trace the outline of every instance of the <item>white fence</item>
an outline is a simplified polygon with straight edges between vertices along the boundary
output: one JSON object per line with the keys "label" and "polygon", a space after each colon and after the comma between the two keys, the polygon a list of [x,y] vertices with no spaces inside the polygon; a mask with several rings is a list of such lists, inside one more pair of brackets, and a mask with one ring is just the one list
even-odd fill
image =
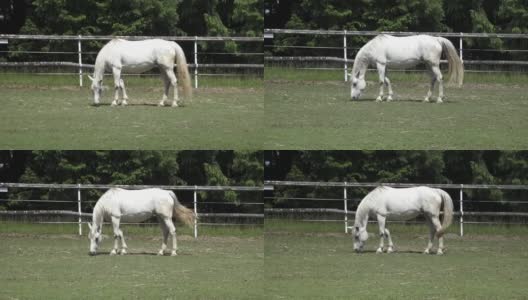
{"label": "white fence", "polygon": [[[54,61],[22,62],[0,62],[0,67],[43,67],[47,66],[58,67],[56,66],[77,68],[79,76],[79,86],[83,87],[83,69],[93,69],[95,65],[83,63],[83,54],[97,54],[94,52],[83,52],[82,41],[110,40],[116,38],[121,38],[131,40],[141,40],[155,38],[159,38],[178,42],[193,43],[193,47],[192,60],[189,60],[189,67],[194,69],[194,87],[198,88],[198,80],[199,76],[225,75],[227,74],[202,74],[198,71],[204,69],[218,68],[251,69],[263,70],[264,65],[260,63],[254,63],[250,64],[246,63],[208,64],[201,64],[199,61],[199,55],[203,54],[212,55],[224,55],[259,57],[263,56],[263,52],[241,52],[233,53],[223,52],[221,53],[199,52],[199,42],[225,42],[248,43],[263,43],[263,37],[200,37],[196,36],[190,37],[162,36],[86,36],[80,35],[76,36],[68,35],[28,35],[0,34],[0,39],[7,42],[17,40],[33,40],[56,41],[70,41],[77,44],[77,51],[24,51],[21,53],[44,54],[54,54],[77,55],[77,61],[66,61],[58,62]],[[9,53],[9,50],[4,50],[0,52]]]}
{"label": "white fence", "polygon": [[[343,198],[333,198],[295,197],[287,197],[275,194],[271,197],[263,197],[267,200],[281,199],[286,200],[311,201],[317,201],[321,202],[330,201],[342,202],[343,209],[329,208],[266,208],[265,213],[335,213],[343,215],[343,219],[336,222],[344,222],[345,233],[348,233],[350,228],[348,215],[355,215],[355,211],[349,210],[349,202],[353,202],[356,207],[361,199],[352,199],[348,197],[348,190],[352,188],[373,188],[379,186],[403,187],[426,186],[450,190],[457,190],[459,197],[453,200],[456,204],[457,200],[459,209],[455,213],[459,220],[460,236],[464,236],[464,224],[502,224],[504,223],[470,221],[464,220],[465,215],[468,217],[473,216],[478,217],[482,216],[497,217],[519,217],[528,218],[528,213],[516,212],[493,212],[471,211],[464,210],[464,203],[497,203],[497,201],[487,200],[464,200],[464,191],[482,189],[488,190],[492,189],[505,190],[528,190],[528,185],[495,185],[473,184],[418,184],[396,183],[362,183],[340,182],[310,182],[288,181],[265,181],[265,190],[270,191],[277,191],[277,187],[289,187],[336,188],[341,188],[343,192]],[[528,201],[506,201],[506,203],[528,205]],[[318,220],[321,221],[337,221],[335,220]],[[524,223],[508,223],[511,224],[526,224]]]}
{"label": "white fence", "polygon": [[[76,199],[70,200],[41,199],[37,200],[31,199],[11,199],[7,197],[1,197],[0,202],[17,202],[54,203],[67,203],[76,205],[77,211],[59,210],[37,210],[15,211],[0,211],[0,216],[33,216],[46,215],[69,216],[79,217],[76,222],[48,222],[51,223],[73,223],[78,224],[78,233],[82,236],[82,217],[87,218],[91,217],[91,213],[82,212],[82,203],[95,203],[98,199],[83,199],[82,195],[82,191],[91,190],[104,190],[112,188],[138,189],[151,188],[159,188],[178,191],[192,191],[193,197],[193,209],[198,218],[203,217],[217,217],[258,219],[262,221],[258,223],[206,223],[195,221],[193,228],[195,239],[198,235],[199,225],[210,225],[214,226],[231,225],[236,225],[240,226],[247,225],[262,225],[264,216],[263,211],[263,201],[237,203],[222,201],[216,201],[212,202],[204,201],[199,201],[199,192],[228,191],[257,193],[262,194],[263,187],[253,186],[180,186],[164,185],[160,186],[146,185],[109,185],[87,184],[38,184],[16,183],[0,183],[0,195],[8,193],[10,189],[36,189],[59,190],[71,190],[76,192]],[[248,206],[257,206],[259,213],[200,213],[199,208],[200,204],[212,204]]]}
{"label": "white fence", "polygon": [[[398,36],[405,36],[419,34],[426,34],[458,39],[458,43],[453,43],[458,47],[459,55],[465,65],[499,65],[528,66],[528,61],[522,60],[480,60],[464,59],[464,51],[496,52],[507,53],[528,53],[526,47],[519,49],[484,49],[464,48],[464,39],[474,38],[481,39],[490,39],[494,38],[501,39],[509,39],[528,40],[528,34],[510,34],[488,33],[460,33],[438,32],[388,32],[366,31],[326,30],[308,30],[286,29],[265,29],[264,34],[265,39],[269,41],[265,47],[269,49],[282,48],[305,49],[327,49],[331,49],[341,51],[342,56],[268,56],[264,57],[265,62],[304,61],[336,62],[343,63],[344,81],[348,79],[347,73],[349,63],[353,63],[353,59],[348,58],[348,52],[351,50],[357,51],[363,45],[356,45],[352,47],[347,43],[348,37],[353,36],[359,36],[372,37],[383,33]],[[278,35],[290,35],[333,36],[342,37],[342,46],[327,46],[323,45],[313,46],[302,45],[280,46],[273,45],[273,39]],[[469,72],[477,72],[472,70],[466,70]]]}

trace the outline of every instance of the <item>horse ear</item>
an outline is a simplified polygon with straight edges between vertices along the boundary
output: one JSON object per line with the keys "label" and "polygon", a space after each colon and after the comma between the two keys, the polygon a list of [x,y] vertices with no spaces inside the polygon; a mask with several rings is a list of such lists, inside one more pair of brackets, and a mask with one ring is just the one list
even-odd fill
{"label": "horse ear", "polygon": [[94,78],[89,75],[88,74],[88,78],[92,81],[94,81]]}
{"label": "horse ear", "polygon": [[360,72],[358,71],[355,75],[356,78],[359,78]]}
{"label": "horse ear", "polygon": [[89,223],[87,223],[88,226],[91,232],[92,229],[92,225]]}

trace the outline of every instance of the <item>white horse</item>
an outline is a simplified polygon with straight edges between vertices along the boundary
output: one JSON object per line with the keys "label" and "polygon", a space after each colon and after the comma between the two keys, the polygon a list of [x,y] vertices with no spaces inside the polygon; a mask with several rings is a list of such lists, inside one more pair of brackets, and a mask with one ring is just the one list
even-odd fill
{"label": "white horse", "polygon": [[126,190],[119,188],[112,188],[102,195],[95,205],[93,212],[93,224],[88,223],[90,230],[89,234],[90,244],[89,255],[95,255],[102,238],[102,227],[104,219],[111,220],[113,226],[114,236],[114,247],[110,254],[115,256],[119,251],[117,242],[121,241],[121,249],[120,254],[127,254],[127,246],[124,239],[123,233],[120,229],[120,222],[141,222],[146,220],[155,215],[158,217],[163,235],[163,240],[161,248],[157,255],[163,255],[167,245],[168,235],[171,235],[173,245],[171,255],[176,257],[177,244],[175,227],[172,221],[172,217],[175,216],[181,221],[190,226],[194,225],[195,217],[193,211],[181,205],[173,192],[156,188],[140,190]]}
{"label": "white horse", "polygon": [[[375,189],[365,196],[357,208],[353,231],[354,245],[354,251],[361,252],[368,237],[366,229],[369,217],[376,217],[379,225],[380,243],[376,253],[382,253],[384,249],[384,237],[388,242],[387,254],[393,252],[394,248],[390,233],[385,224],[386,220],[408,220],[414,218],[419,215],[423,214],[430,229],[429,241],[424,253],[429,254],[433,244],[434,237],[436,236],[439,242],[437,254],[443,254],[444,245],[443,242],[443,235],[452,221],[453,211],[453,205],[451,197],[444,190],[425,187],[419,187],[395,189],[390,187],[382,186]],[[439,217],[442,205],[444,214],[442,224]]]}
{"label": "white horse", "polygon": [[[154,39],[138,41],[129,41],[121,39],[113,39],[104,46],[99,52],[96,59],[94,73],[93,77],[89,76],[92,81],[91,89],[94,95],[94,104],[98,106],[102,93],[102,87],[103,77],[105,70],[112,71],[114,79],[115,95],[112,106],[120,104],[127,105],[128,97],[126,93],[124,82],[121,78],[121,73],[125,72],[140,73],[159,67],[164,84],[164,92],[163,97],[159,105],[163,106],[168,98],[170,87],[172,86],[174,90],[174,95],[172,106],[177,107],[179,102],[177,83],[179,78],[185,98],[190,99],[192,92],[191,82],[185,55],[182,49],[177,43],[158,39]],[[178,80],[173,71],[175,60],[177,65]],[[122,91],[122,102],[119,102],[119,91]]]}
{"label": "white horse", "polygon": [[358,99],[361,93],[366,88],[365,74],[369,65],[374,65],[377,69],[379,77],[379,95],[376,100],[376,103],[382,101],[384,94],[384,85],[387,85],[388,91],[387,102],[392,100],[393,93],[390,80],[387,76],[387,67],[392,68],[407,68],[415,66],[423,62],[426,66],[431,77],[431,82],[429,90],[423,102],[428,102],[434,90],[435,83],[438,82],[439,88],[437,103],[442,103],[444,98],[443,83],[443,77],[439,66],[442,52],[446,53],[447,59],[449,64],[448,69],[449,83],[456,83],[460,87],[463,82],[464,71],[462,62],[458,55],[454,46],[450,41],[442,37],[435,37],[427,35],[421,35],[402,37],[396,37],[386,34],[382,34],[377,36],[362,47],[358,52],[354,61],[351,77],[351,99]]}

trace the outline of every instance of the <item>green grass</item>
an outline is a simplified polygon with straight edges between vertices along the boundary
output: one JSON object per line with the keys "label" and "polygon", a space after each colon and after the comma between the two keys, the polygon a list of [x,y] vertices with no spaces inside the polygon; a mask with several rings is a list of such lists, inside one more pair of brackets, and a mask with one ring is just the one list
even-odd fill
{"label": "green grass", "polygon": [[130,98],[128,107],[109,107],[114,91],[103,92],[103,106],[93,107],[91,91],[86,87],[79,89],[75,78],[70,76],[29,76],[0,74],[0,101],[2,105],[0,112],[0,136],[2,147],[10,149],[147,149],[252,149],[261,148],[262,142],[260,134],[263,120],[263,94],[262,81],[250,76],[246,79],[227,79],[213,78],[204,80],[203,85],[195,91],[192,103],[184,107],[176,108],[157,106],[162,94],[162,84],[160,78],[127,78],[128,92]]}
{"label": "green grass", "polygon": [[[266,278],[267,299],[321,299],[325,298],[338,299],[525,299],[528,292],[525,279],[528,275],[528,251],[526,253],[528,229],[518,229],[509,233],[507,228],[502,228],[503,233],[488,234],[484,228],[482,233],[468,234],[462,238],[452,233],[447,234],[445,241],[448,250],[444,256],[428,255],[421,254],[427,243],[425,226],[390,226],[397,252],[392,254],[374,254],[379,241],[377,237],[371,237],[367,243],[365,253],[357,254],[353,252],[351,237],[344,234],[342,229],[331,232],[325,229],[335,225],[320,225],[272,220],[266,220],[265,233],[265,259],[264,270]],[[374,234],[376,226],[370,225],[368,230]]]}
{"label": "green grass", "polygon": [[340,74],[330,71],[300,70],[266,67],[265,76],[265,149],[474,149],[525,149],[528,145],[528,118],[528,90],[525,85],[527,75],[510,76],[505,75],[467,74],[464,87],[460,89],[447,87],[445,90],[447,97],[443,105],[421,103],[428,89],[428,79],[421,73],[404,74],[395,72],[391,78],[396,101],[389,103],[374,103],[378,90],[373,72],[366,77],[371,83],[359,102],[349,100],[350,86],[338,80]]}
{"label": "green grass", "polygon": [[160,257],[155,255],[161,244],[161,235],[130,234],[126,236],[130,254],[125,256],[108,256],[113,243],[110,239],[104,240],[100,248],[101,254],[94,257],[88,255],[89,242],[86,238],[71,234],[47,234],[7,233],[1,232],[0,237],[0,270],[0,299],[113,299],[257,299],[263,294],[263,240],[262,235],[244,237],[221,235],[203,235],[196,239],[179,232],[178,239],[179,255],[175,257],[166,256]]}
{"label": "green grass", "polygon": [[[54,223],[56,224],[42,223],[27,223],[11,221],[0,221],[0,233],[35,234],[73,234],[78,233],[78,225],[74,224]],[[262,225],[219,226],[204,225],[198,225],[198,232],[199,236],[225,236],[248,237],[257,237],[262,236],[263,229]],[[133,224],[135,225],[123,224],[121,227],[125,235],[133,234],[146,236],[157,235],[161,235],[161,231],[159,226],[150,224],[141,225]],[[193,229],[182,225],[176,222],[177,234],[189,235],[193,235]],[[104,234],[112,236],[112,228],[111,224],[105,224],[103,228]],[[88,231],[88,226],[84,222],[82,228],[84,236]]]}

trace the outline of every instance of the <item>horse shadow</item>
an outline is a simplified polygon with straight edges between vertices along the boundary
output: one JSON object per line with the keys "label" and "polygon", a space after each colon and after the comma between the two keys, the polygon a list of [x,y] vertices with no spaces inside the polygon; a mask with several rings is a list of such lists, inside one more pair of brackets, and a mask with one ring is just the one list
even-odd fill
{"label": "horse shadow", "polygon": [[[388,255],[407,254],[415,254],[424,255],[423,251],[413,250],[397,250],[391,253],[387,253],[385,252],[381,253],[377,253],[376,250],[365,250],[359,253],[354,253],[357,254],[367,254],[384,255]],[[433,254],[437,254],[435,253],[430,253]]]}
{"label": "horse shadow", "polygon": [[[129,103],[125,106],[119,105],[115,106],[116,108],[121,107],[160,107],[157,103],[147,102],[136,102],[132,103]],[[97,104],[91,103],[90,106],[93,107],[97,108],[98,107],[112,107],[111,103],[101,103]],[[161,107],[171,107],[171,105],[165,105]],[[178,108],[184,107],[184,105],[179,105]]]}
{"label": "horse shadow", "polygon": [[[158,256],[158,252],[138,251],[136,252],[127,252],[127,254],[123,255],[117,254],[113,256]],[[102,251],[92,256],[110,256],[110,251]],[[178,256],[189,256],[192,254],[178,252]],[[163,256],[171,256],[170,252],[166,252]]]}
{"label": "horse shadow", "polygon": [[[373,98],[365,98],[355,99],[353,100],[349,98],[347,98],[348,103],[349,102],[370,102],[379,104],[392,103],[404,102],[405,103],[414,103],[433,104],[437,104],[435,99],[433,99],[428,102],[424,102],[423,99],[414,99],[410,98],[396,99],[389,101],[384,100],[380,102],[376,102],[375,100],[377,99]],[[447,100],[449,99],[444,99],[442,104],[451,103],[456,103],[459,101]]]}

